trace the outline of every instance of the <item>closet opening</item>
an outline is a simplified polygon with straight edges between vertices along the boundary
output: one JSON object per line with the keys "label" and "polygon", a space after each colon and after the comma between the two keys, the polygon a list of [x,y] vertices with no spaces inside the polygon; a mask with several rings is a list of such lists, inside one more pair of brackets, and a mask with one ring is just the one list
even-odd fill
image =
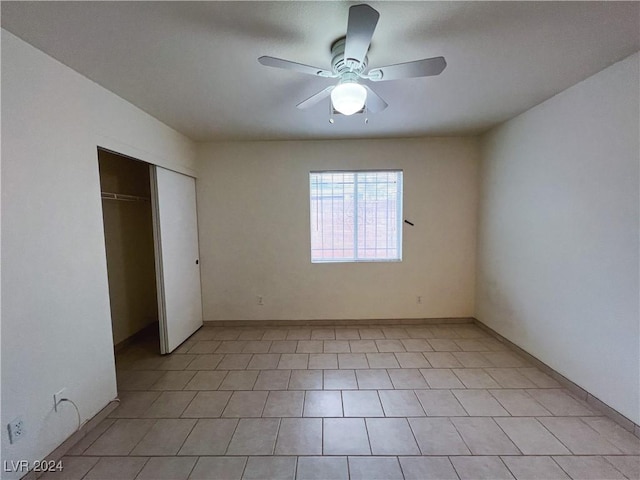
{"label": "closet opening", "polygon": [[133,343],[150,353],[160,353],[158,302],[154,245],[154,234],[151,191],[150,164],[98,148],[98,156],[109,291],[114,350],[115,354]]}

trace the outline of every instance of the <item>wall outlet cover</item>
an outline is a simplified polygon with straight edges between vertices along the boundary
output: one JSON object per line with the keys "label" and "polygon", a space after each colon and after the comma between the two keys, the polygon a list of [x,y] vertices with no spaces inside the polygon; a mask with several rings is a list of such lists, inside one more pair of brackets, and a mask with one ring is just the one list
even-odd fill
{"label": "wall outlet cover", "polygon": [[11,444],[15,443],[25,435],[24,422],[21,417],[18,417],[12,421],[7,425],[9,438]]}

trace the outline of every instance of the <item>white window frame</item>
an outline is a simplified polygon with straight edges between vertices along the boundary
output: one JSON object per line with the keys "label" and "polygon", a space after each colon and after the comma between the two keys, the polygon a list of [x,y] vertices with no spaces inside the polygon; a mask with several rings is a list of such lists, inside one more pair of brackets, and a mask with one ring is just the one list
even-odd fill
{"label": "white window frame", "polygon": [[[402,262],[403,225],[403,205],[404,201],[403,194],[403,169],[364,169],[362,170],[318,170],[310,171],[309,176],[309,198],[310,220],[310,254],[312,263],[359,263]],[[391,258],[364,258],[358,257],[358,224],[360,220],[359,215],[354,215],[353,247],[354,257],[342,258],[314,258],[312,241],[314,228],[313,221],[314,216],[313,211],[313,203],[312,199],[314,175],[323,174],[354,174],[354,212],[358,212],[358,175],[376,173],[382,172],[390,172],[399,174],[397,186],[396,217],[396,243],[397,257]]]}

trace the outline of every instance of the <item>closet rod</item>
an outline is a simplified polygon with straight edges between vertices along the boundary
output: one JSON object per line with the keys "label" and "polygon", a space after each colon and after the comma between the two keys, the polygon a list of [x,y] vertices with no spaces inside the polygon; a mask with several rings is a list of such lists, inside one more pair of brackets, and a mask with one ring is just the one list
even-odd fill
{"label": "closet rod", "polygon": [[107,192],[101,192],[101,198],[107,200],[127,201],[131,202],[140,201],[149,201],[149,198],[132,195],[123,194]]}

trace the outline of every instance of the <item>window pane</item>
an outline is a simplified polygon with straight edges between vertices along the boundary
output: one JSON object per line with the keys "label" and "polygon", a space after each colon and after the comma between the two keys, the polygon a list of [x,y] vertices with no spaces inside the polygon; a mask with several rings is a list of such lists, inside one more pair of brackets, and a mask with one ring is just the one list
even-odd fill
{"label": "window pane", "polygon": [[313,262],[397,260],[401,259],[401,235],[402,171],[368,171],[348,172],[339,172],[311,172],[310,177],[311,236],[311,256]]}

